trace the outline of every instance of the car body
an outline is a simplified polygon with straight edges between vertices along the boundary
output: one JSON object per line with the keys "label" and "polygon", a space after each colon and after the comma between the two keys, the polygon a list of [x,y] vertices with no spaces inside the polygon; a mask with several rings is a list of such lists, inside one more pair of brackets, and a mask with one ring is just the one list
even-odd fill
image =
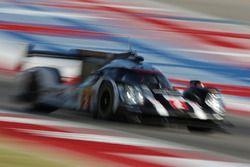
{"label": "car body", "polygon": [[[72,54],[64,54],[48,52],[32,51],[27,54],[27,57],[51,57],[61,59],[76,59],[83,62],[80,80],[77,84],[67,85],[62,83],[62,78],[57,68],[53,67],[40,66],[27,69],[21,72],[17,80],[18,90],[17,96],[19,100],[28,102],[37,109],[39,108],[45,111],[52,111],[58,108],[67,108],[91,113],[94,118],[111,119],[118,115],[136,122],[148,122],[156,120],[156,122],[168,122],[168,120],[183,120],[187,123],[194,122],[198,122],[206,126],[211,122],[222,122],[224,118],[224,107],[220,93],[217,89],[211,88],[189,88],[183,94],[174,88],[162,73],[151,65],[143,62],[143,58],[139,56],[134,52],[118,53],[117,54],[101,52],[81,50],[77,50]],[[191,125],[199,125],[196,123],[191,123]]]}

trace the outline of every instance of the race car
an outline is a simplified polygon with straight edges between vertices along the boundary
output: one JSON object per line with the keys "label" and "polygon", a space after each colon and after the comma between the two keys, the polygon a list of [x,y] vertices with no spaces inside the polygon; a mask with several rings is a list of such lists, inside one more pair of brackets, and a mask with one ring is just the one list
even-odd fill
{"label": "race car", "polygon": [[190,83],[196,86],[191,86],[182,94],[172,86],[166,77],[157,69],[144,61],[143,57],[139,56],[133,51],[122,53],[113,53],[85,50],[72,50],[68,53],[61,53],[35,50],[31,50],[27,53],[26,58],[38,57],[58,59],[59,60],[76,60],[81,62],[80,78],[78,82],[73,84],[64,84],[59,69],[55,66],[37,66],[24,69],[17,77],[17,92],[16,96],[18,100],[29,103],[33,109],[45,112],[50,112],[60,108],[72,109],[90,113],[95,118],[110,120],[119,117],[135,122],[144,123],[153,122],[164,123],[168,123],[172,120],[183,120],[188,127],[201,127],[210,128],[211,124],[216,124],[223,121],[225,112],[223,102],[220,93],[217,89],[198,86],[199,81],[191,81]]}

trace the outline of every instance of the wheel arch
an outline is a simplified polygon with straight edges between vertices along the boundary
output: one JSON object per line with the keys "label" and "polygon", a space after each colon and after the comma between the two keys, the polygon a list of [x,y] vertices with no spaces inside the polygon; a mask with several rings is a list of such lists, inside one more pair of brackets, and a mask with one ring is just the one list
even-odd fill
{"label": "wheel arch", "polygon": [[108,83],[112,86],[112,90],[114,94],[112,108],[112,113],[114,114],[116,113],[119,106],[120,99],[119,98],[119,93],[118,88],[116,82],[111,79],[107,78],[104,78],[100,79],[100,80],[98,84],[98,88],[96,90],[96,94],[94,99],[96,99],[93,106],[95,106],[95,108],[92,112],[94,111],[94,118],[96,118],[98,114],[97,115],[98,109],[98,98],[100,95],[99,96],[100,88],[101,90],[103,84]]}
{"label": "wheel arch", "polygon": [[31,91],[39,91],[37,90],[31,90],[31,85],[37,84],[37,89],[43,89],[48,87],[51,85],[61,84],[61,77],[59,72],[56,68],[48,67],[34,67],[23,71],[17,75],[15,81],[16,86],[15,87],[16,91],[15,96],[17,97],[21,95],[22,94],[27,94]]}

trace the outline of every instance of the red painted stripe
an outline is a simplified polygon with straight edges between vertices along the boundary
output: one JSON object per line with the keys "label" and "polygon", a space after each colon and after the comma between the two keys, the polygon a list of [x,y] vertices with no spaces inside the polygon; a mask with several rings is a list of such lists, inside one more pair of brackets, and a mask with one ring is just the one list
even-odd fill
{"label": "red painted stripe", "polygon": [[18,128],[23,129],[38,130],[52,131],[65,132],[69,132],[65,130],[60,129],[62,128],[57,128],[53,127],[40,125],[28,124],[19,123],[11,122],[3,121],[1,120],[0,122],[1,128],[8,129],[14,129]]}
{"label": "red painted stripe", "polygon": [[250,91],[248,92],[233,90],[221,90],[221,93],[224,94],[230,95],[243,97],[250,98]]}
{"label": "red painted stripe", "polygon": [[[246,92],[250,91],[250,87],[241,86],[231,85],[220,84],[214,83],[205,83],[206,86],[211,87],[215,87],[219,89],[225,89],[241,91],[248,91]],[[185,80],[177,79],[173,78],[169,78],[169,81],[173,83],[178,84],[185,85],[185,86],[189,85],[189,81]]]}

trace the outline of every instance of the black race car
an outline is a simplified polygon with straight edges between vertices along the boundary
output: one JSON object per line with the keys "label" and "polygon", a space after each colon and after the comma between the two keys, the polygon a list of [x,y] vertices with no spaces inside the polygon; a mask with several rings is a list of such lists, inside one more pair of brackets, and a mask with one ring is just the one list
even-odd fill
{"label": "black race car", "polygon": [[[46,112],[50,112],[60,108],[66,108],[89,112],[94,118],[107,119],[113,119],[117,117],[125,118],[131,121],[145,123],[165,123],[174,120],[180,120],[190,127],[201,127],[210,128],[210,125],[217,123],[222,122],[224,118],[224,107],[220,93],[217,89],[198,86],[192,86],[182,94],[177,90],[173,88],[165,76],[158,70],[149,64],[143,62],[143,58],[133,52],[119,53],[111,53],[83,50],[75,50],[65,54],[52,52],[38,51],[31,50],[25,57],[42,57],[58,59],[74,59],[82,62],[80,82],[72,85],[64,85],[59,71],[56,67],[42,66],[34,67],[23,70],[18,76],[17,83],[17,99],[21,101],[26,102],[32,106],[32,108]],[[198,81],[190,81],[193,83]]]}

